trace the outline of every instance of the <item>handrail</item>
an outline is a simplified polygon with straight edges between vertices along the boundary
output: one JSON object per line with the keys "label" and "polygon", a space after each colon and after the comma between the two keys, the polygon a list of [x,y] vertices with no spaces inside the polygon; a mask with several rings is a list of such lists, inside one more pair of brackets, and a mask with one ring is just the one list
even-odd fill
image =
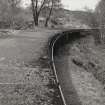
{"label": "handrail", "polygon": [[[65,31],[64,31],[55,35],[56,36],[53,36],[49,42],[49,51],[51,63],[52,68],[54,72],[55,77],[57,86],[60,92],[61,97],[64,105],[67,105],[67,103],[63,94],[61,86],[59,82],[58,75],[57,77],[57,72],[54,60],[54,52],[55,50],[53,49],[57,47],[55,45],[60,43],[56,43],[59,42],[60,38],[64,39],[63,40],[69,41],[69,40],[65,38],[70,38],[68,35],[72,33],[73,33],[77,32],[75,33],[82,32],[87,32],[91,29],[75,29],[71,30],[73,29]],[[85,36],[83,35],[85,34],[82,35],[81,33],[81,37]],[[94,30],[93,28],[92,30]]]}
{"label": "handrail", "polygon": [[64,105],[68,105],[67,104],[64,97],[61,86],[59,83],[59,80],[57,74],[55,65],[54,60],[54,49],[56,42],[65,34],[61,35],[57,35],[54,37],[52,39],[49,44],[50,48],[50,51],[51,55],[50,53],[51,59],[52,68],[53,68],[56,81],[56,83],[60,92],[61,97]]}

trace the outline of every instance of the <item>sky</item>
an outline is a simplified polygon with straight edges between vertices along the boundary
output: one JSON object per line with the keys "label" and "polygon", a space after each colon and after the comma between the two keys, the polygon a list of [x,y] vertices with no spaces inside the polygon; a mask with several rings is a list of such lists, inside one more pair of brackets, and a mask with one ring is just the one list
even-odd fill
{"label": "sky", "polygon": [[100,0],[62,0],[62,2],[65,8],[71,10],[84,10],[85,7],[89,7],[87,8],[94,10],[96,6]]}
{"label": "sky", "polygon": [[[63,5],[65,9],[74,10],[84,10],[85,7],[89,7],[87,8],[94,10],[96,6],[100,0],[62,0]],[[24,6],[27,6],[28,5],[30,0],[23,0],[24,2]]]}

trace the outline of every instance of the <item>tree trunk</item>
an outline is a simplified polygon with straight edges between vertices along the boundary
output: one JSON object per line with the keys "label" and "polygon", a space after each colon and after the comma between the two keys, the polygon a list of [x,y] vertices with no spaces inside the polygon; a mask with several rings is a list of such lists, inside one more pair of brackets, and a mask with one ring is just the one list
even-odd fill
{"label": "tree trunk", "polygon": [[35,26],[38,26],[38,20],[39,16],[36,15],[35,20]]}
{"label": "tree trunk", "polygon": [[35,8],[34,4],[34,0],[31,0],[32,8],[33,17],[35,26],[38,26],[38,19],[39,17],[37,13],[37,5]]}
{"label": "tree trunk", "polygon": [[45,27],[48,27],[48,23],[49,19],[47,18],[46,17]]}
{"label": "tree trunk", "polygon": [[38,0],[36,0],[35,11],[34,9],[35,15],[35,26],[38,26],[38,17],[39,19],[38,10]]}
{"label": "tree trunk", "polygon": [[50,19],[52,13],[53,7],[53,2],[52,0],[52,4],[48,17],[46,18],[45,27],[48,27],[48,23]]}

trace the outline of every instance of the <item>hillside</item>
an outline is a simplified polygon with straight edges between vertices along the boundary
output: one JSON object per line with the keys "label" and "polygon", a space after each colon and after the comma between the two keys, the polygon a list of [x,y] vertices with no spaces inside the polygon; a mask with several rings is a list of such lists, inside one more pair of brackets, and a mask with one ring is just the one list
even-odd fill
{"label": "hillside", "polygon": [[[56,18],[60,21],[62,22],[59,22],[65,25],[66,23],[66,26],[73,26],[73,27],[77,26],[77,28],[81,26],[82,25],[90,26],[91,27],[95,27],[93,26],[96,22],[92,13],[87,12],[83,11],[72,11],[61,8],[59,9],[57,9],[53,10],[52,18],[56,19],[54,18]],[[45,9],[47,8],[43,9],[42,14],[41,16],[44,17],[46,16],[46,12],[48,9],[49,8]]]}
{"label": "hillside", "polygon": [[[77,26],[79,27],[82,23],[82,26],[84,24],[89,26],[93,26],[92,25],[94,21],[93,22],[94,19],[92,18],[94,18],[92,13],[81,11],[72,11],[61,8],[59,9],[54,9],[52,15],[51,20],[59,21],[60,21],[59,23],[58,21],[58,26],[59,24],[60,23],[60,25],[64,24],[62,25],[69,24],[71,27],[73,24],[74,27]],[[27,9],[25,10],[23,10],[23,15],[21,12],[21,17],[25,18],[26,21],[33,21],[33,17],[31,11],[32,10]],[[50,8],[43,8],[43,11],[41,12],[40,19],[38,20],[44,21],[42,20],[46,20],[45,19],[48,14],[46,14],[46,10],[48,13],[49,9]],[[51,22],[53,21],[49,21]]]}
{"label": "hillside", "polygon": [[[88,12],[80,11],[72,11],[61,8],[59,9],[55,9],[53,10],[51,18],[49,22],[49,27],[53,27],[57,28],[55,27],[70,28],[86,28],[93,27],[93,26],[95,22],[94,19],[95,21],[93,14]],[[34,24],[33,19],[32,13],[31,9],[28,8],[26,9],[21,10],[18,14],[17,13],[15,17],[14,15],[15,19],[15,29],[21,29],[32,28]],[[40,15],[39,21],[39,25],[42,26],[44,25],[46,17],[48,16],[49,8],[43,8],[43,10]],[[8,28],[10,24],[8,21],[8,20],[6,17],[7,21],[6,22],[4,18],[0,18],[0,28],[4,28],[6,27]]]}

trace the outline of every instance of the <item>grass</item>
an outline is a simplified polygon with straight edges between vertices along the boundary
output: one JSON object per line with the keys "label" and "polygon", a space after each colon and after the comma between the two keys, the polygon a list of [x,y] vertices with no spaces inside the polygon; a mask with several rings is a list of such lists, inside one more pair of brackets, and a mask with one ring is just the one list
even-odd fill
{"label": "grass", "polygon": [[69,51],[70,57],[70,59],[72,63],[71,66],[71,70],[72,80],[76,89],[80,99],[82,103],[82,105],[104,105],[105,103],[105,92],[104,88],[105,82],[105,56],[103,51],[100,47],[95,45],[94,38],[91,36],[87,36],[89,37],[83,38],[73,43],[72,48],[71,46]]}

